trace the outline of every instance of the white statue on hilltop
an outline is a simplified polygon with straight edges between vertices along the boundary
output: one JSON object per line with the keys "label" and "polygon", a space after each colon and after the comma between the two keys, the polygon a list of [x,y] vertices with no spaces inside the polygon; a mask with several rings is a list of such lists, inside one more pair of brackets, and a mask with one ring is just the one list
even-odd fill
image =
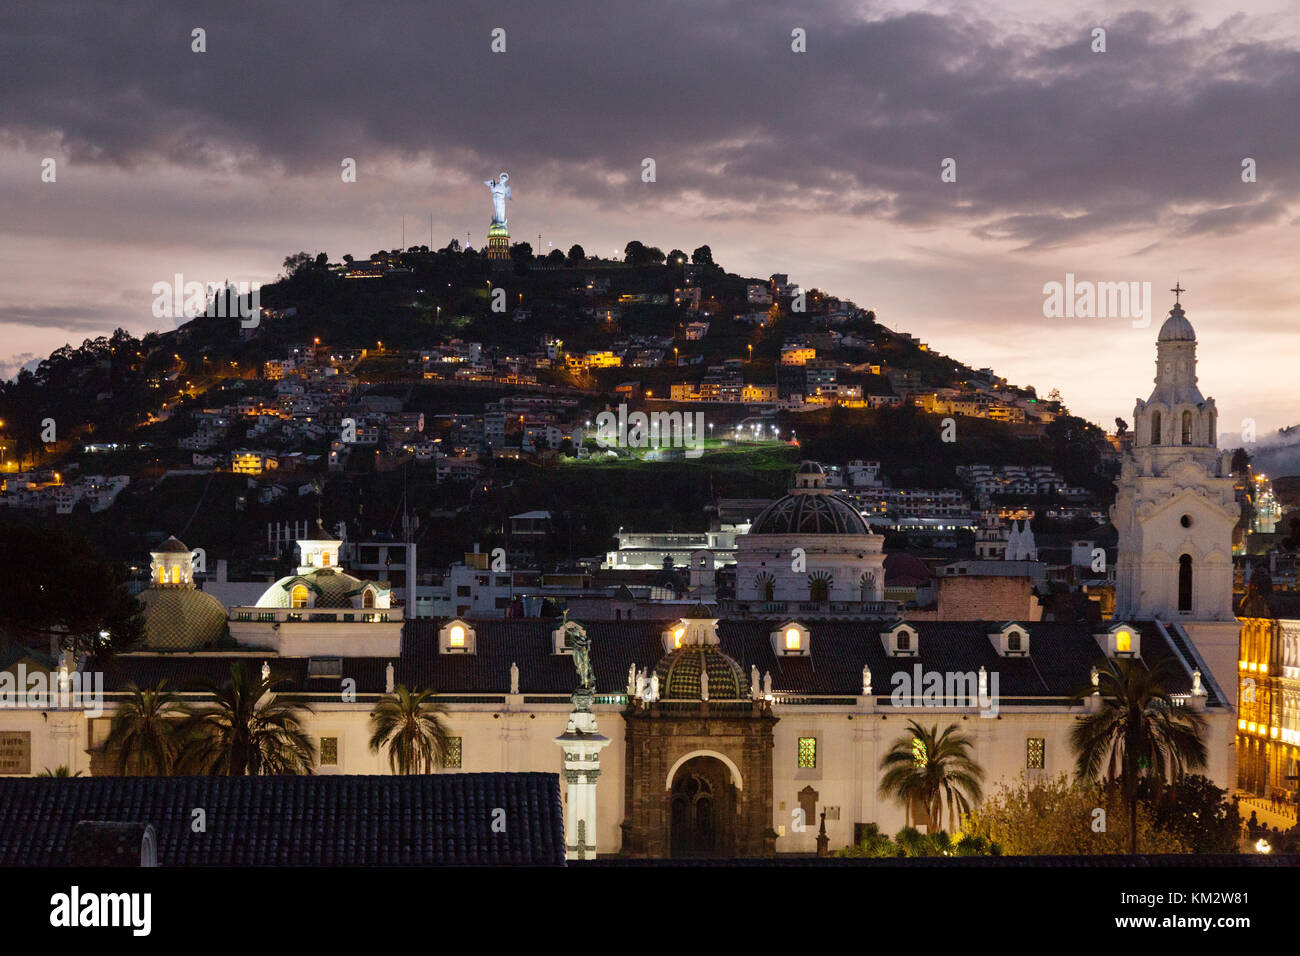
{"label": "white statue on hilltop", "polygon": [[484,181],[484,185],[488,186],[491,191],[494,212],[492,224],[506,225],[505,204],[507,199],[512,199],[511,189],[508,184],[509,176],[504,170],[497,179]]}

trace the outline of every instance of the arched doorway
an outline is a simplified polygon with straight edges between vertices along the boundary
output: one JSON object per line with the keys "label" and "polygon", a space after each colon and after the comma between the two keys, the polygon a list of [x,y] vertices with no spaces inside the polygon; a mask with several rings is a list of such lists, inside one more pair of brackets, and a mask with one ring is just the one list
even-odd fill
{"label": "arched doorway", "polygon": [[678,768],[673,776],[670,797],[670,857],[675,858],[706,857],[727,857],[734,854],[737,795],[730,768],[715,757],[702,755],[692,758]]}

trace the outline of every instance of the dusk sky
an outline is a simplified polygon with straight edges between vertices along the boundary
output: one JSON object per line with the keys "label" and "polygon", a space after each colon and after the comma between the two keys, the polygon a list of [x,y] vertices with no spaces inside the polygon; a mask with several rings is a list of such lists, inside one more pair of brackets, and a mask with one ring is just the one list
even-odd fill
{"label": "dusk sky", "polygon": [[[7,3],[0,10],[0,264],[0,377],[62,345],[124,327],[138,334],[154,327],[151,286],[178,273],[197,281],[272,282],[292,251],[365,254],[406,243],[445,245],[453,236],[480,246],[492,211],[482,180],[509,171],[511,238],[610,257],[633,238],[666,250],[707,244],[728,271],[763,277],[775,272],[875,309],[881,322],[973,366],[991,366],[1014,383],[1060,389],[1071,410],[1109,428],[1152,388],[1155,335],[1181,280],[1186,311],[1198,334],[1202,391],[1216,398],[1224,433],[1253,417],[1261,434],[1300,421],[1296,325],[1300,132],[1300,4],[1295,2],[1147,4],[674,2],[575,1],[556,3],[427,4]],[[1150,282],[1154,293],[1152,325],[1136,329],[1129,318],[1045,318],[1043,285],[1077,280]],[[791,52],[792,29],[807,30],[807,53]],[[943,159],[956,159],[956,183],[939,181]],[[340,180],[343,159],[357,160],[357,183]],[[193,28],[205,29],[207,53],[191,52]],[[41,182],[43,158],[56,160],[57,182]],[[490,52],[495,27],[506,30],[506,53]],[[1106,29],[1106,52],[1091,52],[1095,27]],[[640,180],[645,157],[655,159],[657,182]],[[1256,182],[1242,182],[1245,158],[1257,163]]]}

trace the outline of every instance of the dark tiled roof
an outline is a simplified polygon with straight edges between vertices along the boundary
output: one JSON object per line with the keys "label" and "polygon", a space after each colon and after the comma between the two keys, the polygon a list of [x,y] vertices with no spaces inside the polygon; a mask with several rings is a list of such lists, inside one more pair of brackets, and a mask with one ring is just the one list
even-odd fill
{"label": "dark tiled roof", "polygon": [[[724,620],[717,625],[722,651],[740,664],[746,688],[751,667],[771,673],[775,692],[852,697],[860,692],[863,664],[871,667],[874,693],[887,696],[893,688],[889,676],[920,663],[924,671],[997,671],[1000,698],[1068,698],[1087,687],[1091,667],[1104,659],[1093,633],[1101,627],[1087,622],[1023,624],[1030,635],[1030,656],[1001,658],[987,635],[999,628],[996,622],[908,622],[918,632],[918,655],[911,658],[890,658],[879,636],[881,622],[799,620],[810,629],[810,653],[800,657],[777,657],[769,636],[778,621]],[[448,694],[506,694],[512,661],[519,664],[521,693],[567,695],[574,691],[577,679],[571,655],[554,655],[551,634],[558,622],[538,619],[498,619],[470,621],[476,632],[475,654],[440,654],[438,640],[439,620],[421,619],[404,624],[401,658],[395,661],[395,682]],[[598,693],[625,692],[630,664],[650,668],[665,656],[662,635],[671,621],[623,620],[583,624],[592,640],[592,660]],[[229,674],[229,659],[183,655],[120,656],[106,668],[105,690],[119,689],[128,678],[148,687],[165,675],[173,688],[183,689],[197,679],[224,680]],[[307,660],[266,657],[273,671],[290,679],[283,689],[338,693],[338,678],[307,680]],[[383,693],[387,658],[342,658],[343,677],[355,679],[358,694]],[[1181,657],[1152,624],[1138,625],[1142,632],[1142,659],[1150,665],[1167,656]],[[1187,693],[1191,686],[1191,666],[1178,668],[1170,692]],[[249,658],[246,666],[260,669],[261,658]]]}
{"label": "dark tiled roof", "polygon": [[[78,863],[70,838],[77,823],[84,820],[145,823],[155,826],[159,866],[429,865],[563,865],[564,833],[558,775],[539,773],[468,773],[409,776],[121,777],[0,779],[0,866],[54,866]],[[206,832],[194,833],[191,823],[194,808],[206,811]],[[494,809],[504,809],[504,830],[493,832]]]}

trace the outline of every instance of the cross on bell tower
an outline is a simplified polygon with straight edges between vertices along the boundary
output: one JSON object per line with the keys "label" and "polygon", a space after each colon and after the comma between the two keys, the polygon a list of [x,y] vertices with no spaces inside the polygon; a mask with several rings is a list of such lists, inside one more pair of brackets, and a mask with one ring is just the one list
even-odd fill
{"label": "cross on bell tower", "polygon": [[1169,290],[1174,292],[1176,297],[1176,305],[1179,304],[1179,300],[1181,293],[1188,290],[1181,288],[1180,281],[1176,281],[1176,286]]}

